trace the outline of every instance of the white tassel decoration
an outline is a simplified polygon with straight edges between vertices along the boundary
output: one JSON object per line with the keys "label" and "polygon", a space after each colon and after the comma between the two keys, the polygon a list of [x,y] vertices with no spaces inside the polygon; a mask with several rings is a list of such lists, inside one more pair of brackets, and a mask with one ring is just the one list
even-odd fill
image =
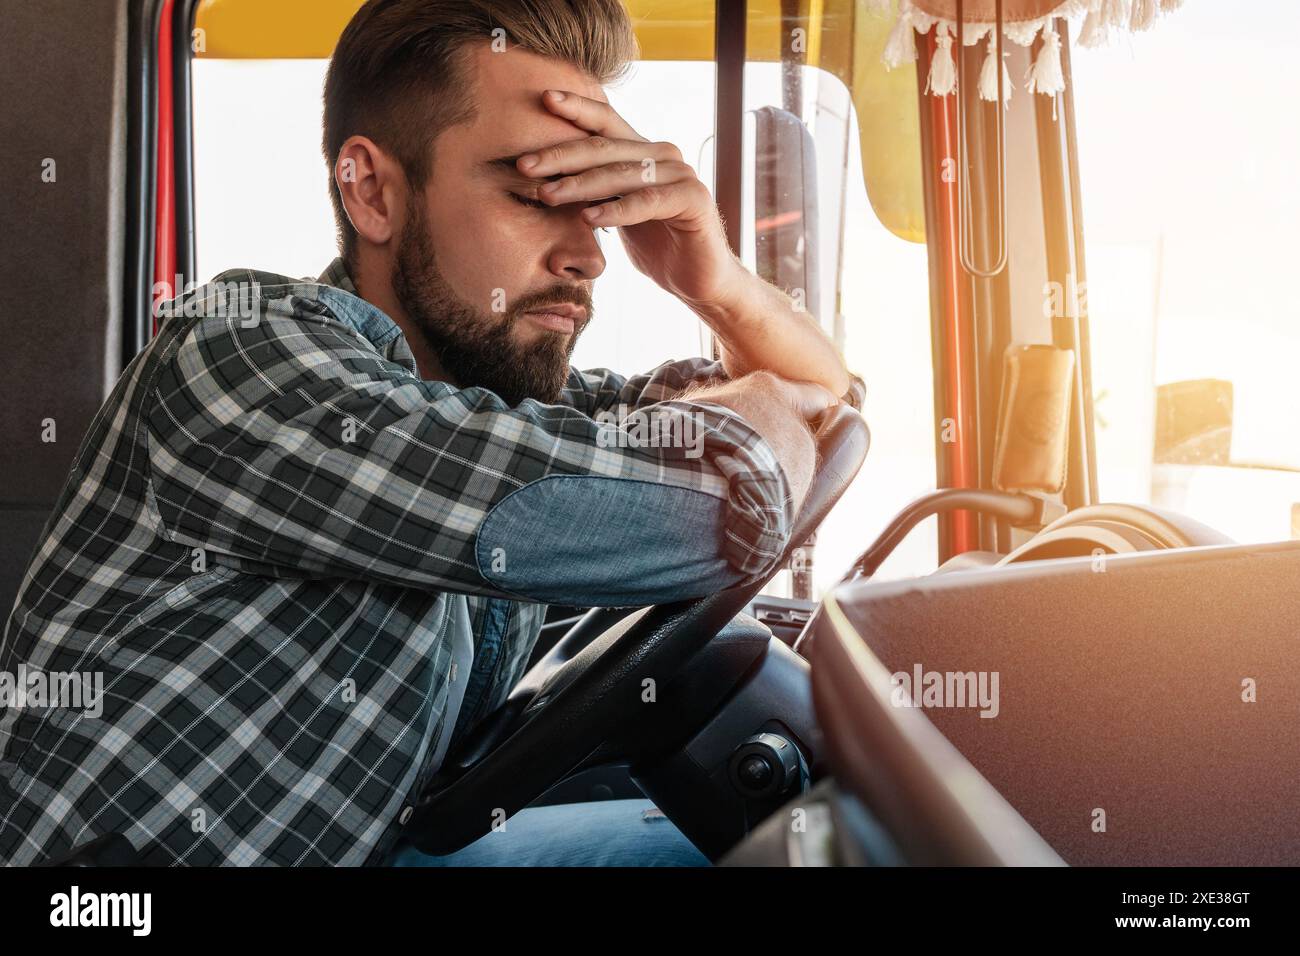
{"label": "white tassel decoration", "polygon": [[933,17],[916,7],[911,0],[900,0],[900,11],[905,4],[909,9],[909,14],[916,31],[923,35],[927,34],[933,25],[940,22],[939,18]]}
{"label": "white tassel decoration", "polygon": [[1134,31],[1147,31],[1155,22],[1157,10],[1157,0],[1134,0],[1131,13],[1130,28]]}
{"label": "white tassel decoration", "polygon": [[1102,18],[1100,6],[1089,11],[1083,22],[1078,39],[1079,46],[1085,48],[1093,48],[1105,45],[1109,40],[1109,29]]}
{"label": "white tassel decoration", "polygon": [[1099,7],[1101,0],[1066,0],[1053,11],[1053,15],[1072,20],[1077,17],[1085,14]]}
{"label": "white tassel decoration", "polygon": [[[980,75],[978,91],[981,99],[990,102],[994,102],[998,99],[997,48],[996,36],[990,32],[987,53]],[[1004,108],[1009,102],[1011,97],[1012,87],[1010,73],[1004,61],[1001,65],[1003,88],[1002,92]],[[1008,54],[1004,52],[1004,59]]]}
{"label": "white tassel decoration", "polygon": [[[1183,0],[1060,0],[1053,13],[1039,20],[1006,22],[1002,33],[1008,42],[1029,47],[1041,33],[1042,42],[1037,56],[1025,75],[1028,92],[1054,95],[1066,89],[1061,62],[1061,40],[1053,21],[1056,16],[1070,17],[1084,16],[1077,42],[1080,47],[1091,48],[1105,45],[1118,33],[1148,30],[1162,14],[1181,8]],[[898,15],[885,44],[882,59],[888,69],[917,60],[916,34],[926,35],[935,26],[936,46],[927,81],[927,93],[943,96],[956,91],[957,77],[953,48],[956,32],[953,21],[936,18],[915,6],[913,0],[898,0]],[[990,102],[997,100],[997,64],[993,23],[968,23],[961,34],[963,46],[974,46],[987,38],[988,50],[978,82],[980,99]],[[868,8],[888,15],[890,0],[864,0]],[[1009,69],[1002,63],[1004,105],[1009,102],[1011,86]]]}
{"label": "white tassel decoration", "polygon": [[1061,63],[1060,40],[1050,20],[1043,28],[1042,37],[1043,41],[1037,57],[1026,74],[1026,88],[1031,93],[1054,95],[1065,90],[1065,85]]}
{"label": "white tassel decoration", "polygon": [[956,87],[956,68],[952,50],[953,38],[946,30],[941,28],[936,35],[937,48],[933,57],[927,84],[927,92],[940,96],[945,96],[953,93]]}
{"label": "white tassel decoration", "polygon": [[1031,45],[1042,28],[1046,25],[1048,18],[1044,18],[1036,21],[1027,21],[1009,22],[1004,25],[1004,36],[1008,39],[1020,46],[1027,47]]}
{"label": "white tassel decoration", "polygon": [[1129,28],[1134,10],[1135,0],[1092,0],[1090,8],[1081,28],[1078,42],[1081,47],[1094,48],[1107,45],[1115,34],[1120,33]]}
{"label": "white tassel decoration", "polygon": [[1101,12],[1104,23],[1109,27],[1124,28],[1130,21],[1130,13],[1133,0],[1103,0],[1101,7]]}
{"label": "white tassel decoration", "polygon": [[991,34],[993,24],[989,23],[966,23],[962,32],[963,45],[967,47],[975,46],[987,36]]}
{"label": "white tassel decoration", "polygon": [[899,16],[887,40],[882,58],[887,68],[892,69],[906,62],[915,62],[917,58],[914,29],[910,4],[905,3],[900,6]]}

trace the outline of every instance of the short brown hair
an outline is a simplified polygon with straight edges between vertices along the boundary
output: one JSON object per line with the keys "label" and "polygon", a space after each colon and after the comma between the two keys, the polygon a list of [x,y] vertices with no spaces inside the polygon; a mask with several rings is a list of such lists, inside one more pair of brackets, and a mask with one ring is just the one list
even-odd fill
{"label": "short brown hair", "polygon": [[448,127],[472,121],[477,113],[459,55],[468,42],[499,38],[534,53],[570,63],[603,85],[619,78],[636,55],[636,43],[627,13],[620,0],[368,0],[349,21],[330,60],[324,91],[323,151],[330,170],[331,193],[340,247],[345,261],[353,261],[356,234],[347,217],[332,170],[344,142],[353,135],[365,135],[399,161],[413,189],[423,188],[429,174],[433,141]]}

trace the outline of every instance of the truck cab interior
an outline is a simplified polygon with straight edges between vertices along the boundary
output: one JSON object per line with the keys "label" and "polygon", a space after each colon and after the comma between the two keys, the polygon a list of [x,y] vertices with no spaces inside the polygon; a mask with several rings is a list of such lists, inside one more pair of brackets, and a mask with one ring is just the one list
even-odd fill
{"label": "truck cab interior", "polygon": [[[1271,224],[1295,219],[1300,192],[1260,160],[1280,118],[1257,104],[1267,82],[1297,93],[1295,76],[1255,76],[1248,42],[1207,77],[1170,79],[1217,39],[1193,6],[1048,0],[627,0],[642,55],[637,71],[610,101],[660,138],[677,138],[715,194],[733,248],[756,273],[803,300],[868,384],[863,414],[841,406],[819,432],[819,466],[786,553],[770,580],[676,604],[634,609],[552,608],[526,677],[444,762],[407,828],[425,853],[451,853],[487,833],[495,810],[645,794],[714,862],[736,866],[1300,864],[1300,647],[1300,407],[1285,372],[1300,351],[1295,299],[1274,292],[1270,318],[1245,291],[1273,271]],[[314,275],[334,253],[325,168],[319,158],[319,83],[332,47],[359,0],[0,0],[1,155],[7,168],[0,282],[9,329],[0,413],[7,458],[0,484],[0,603],[10,608],[78,443],[121,371],[156,331],[155,303],[234,265]],[[605,321],[574,361],[632,371],[713,349],[705,328],[614,260],[599,295],[667,317]],[[130,863],[130,847],[108,838],[74,850],[66,864]],[[1154,195],[1175,197],[1180,214],[1142,235],[1119,220],[1162,209]],[[282,123],[284,153],[238,148],[242,134]],[[1173,128],[1185,144],[1169,158],[1147,152]],[[1252,158],[1224,171],[1185,153]],[[640,705],[647,676],[659,676],[659,707]],[[1186,312],[1189,294],[1211,311],[1230,298],[1237,312]],[[1102,7],[1124,6],[1130,20],[1099,23]]]}

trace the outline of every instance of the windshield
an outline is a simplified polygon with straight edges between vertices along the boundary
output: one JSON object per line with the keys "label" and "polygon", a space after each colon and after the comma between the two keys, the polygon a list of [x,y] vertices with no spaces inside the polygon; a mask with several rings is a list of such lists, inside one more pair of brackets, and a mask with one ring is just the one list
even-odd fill
{"label": "windshield", "polygon": [[1087,262],[1087,308],[1090,315],[1099,485],[1102,500],[1149,503],[1191,515],[1244,543],[1300,537],[1300,390],[1295,383],[1300,350],[1300,300],[1286,291],[1293,276],[1300,194],[1293,167],[1300,137],[1290,106],[1300,94],[1293,58],[1285,48],[1300,28],[1300,5],[1285,0],[1256,3],[1251,17],[1223,16],[1218,4],[1188,4],[1154,29],[1109,48],[1081,50],[1074,60],[1079,156]]}

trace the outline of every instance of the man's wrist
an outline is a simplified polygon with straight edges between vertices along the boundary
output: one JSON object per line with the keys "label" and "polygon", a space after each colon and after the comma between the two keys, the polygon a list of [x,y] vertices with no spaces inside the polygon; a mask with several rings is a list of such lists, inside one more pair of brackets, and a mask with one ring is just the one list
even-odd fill
{"label": "man's wrist", "polygon": [[720,337],[724,338],[739,326],[743,326],[747,319],[760,314],[756,298],[756,286],[763,281],[743,266],[741,262],[733,257],[731,275],[722,285],[721,291],[715,297],[705,300],[688,300],[684,303]]}
{"label": "man's wrist", "polygon": [[807,313],[786,293],[747,269],[733,256],[734,273],[731,280],[723,283],[725,291],[708,301],[684,301],[716,335],[719,355],[729,376],[735,378],[764,368],[791,380],[813,382],[822,385],[847,403],[860,410],[862,394],[861,382],[851,375],[835,347],[813,317]]}

